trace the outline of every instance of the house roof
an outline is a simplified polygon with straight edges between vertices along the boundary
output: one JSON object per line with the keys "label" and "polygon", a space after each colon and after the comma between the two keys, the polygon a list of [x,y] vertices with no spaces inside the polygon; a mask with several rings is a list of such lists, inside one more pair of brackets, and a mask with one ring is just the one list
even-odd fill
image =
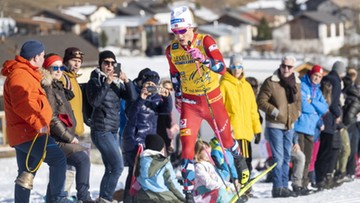
{"label": "house roof", "polygon": [[257,25],[259,21],[250,14],[245,12],[243,12],[231,10],[222,15],[218,20],[219,20],[219,22],[235,26],[238,26],[242,24]]}
{"label": "house roof", "polygon": [[341,8],[351,8],[359,10],[360,8],[360,1],[358,0],[331,0],[332,2]]}
{"label": "house roof", "polygon": [[66,22],[72,24],[79,24],[86,23],[86,20],[72,16],[73,15],[68,15],[65,13],[61,12],[61,10],[56,9],[48,10],[50,9],[46,10],[45,10],[39,13],[38,15],[41,15],[58,19]]}
{"label": "house roof", "polygon": [[82,66],[86,67],[89,66],[96,66],[98,61],[98,53],[99,53],[98,49],[81,37],[72,33],[63,33],[65,34],[43,35],[36,35],[18,36],[14,36],[6,38],[4,42],[0,43],[0,52],[2,53],[0,56],[0,63],[3,64],[7,60],[14,59],[15,55],[19,53],[21,46],[25,41],[32,40],[39,40],[44,44],[46,53],[55,53],[63,56],[65,49],[69,47],[77,47],[85,53],[84,57],[84,61]]}
{"label": "house roof", "polygon": [[203,33],[209,34],[215,37],[217,37],[229,35],[233,32],[234,27],[233,26],[222,23],[220,23],[216,25],[213,24],[209,25],[202,25],[198,27],[199,31]]}
{"label": "house roof", "polygon": [[103,27],[110,27],[123,25],[137,27],[135,26],[140,26],[145,24],[151,17],[149,16],[121,16],[119,17],[108,19],[100,26]]}
{"label": "house roof", "polygon": [[94,13],[94,12],[98,10],[99,7],[96,5],[83,5],[81,6],[73,6],[67,7],[62,10],[65,10],[71,12],[77,13],[81,14],[85,16],[89,16]]}
{"label": "house roof", "polygon": [[359,0],[309,0],[305,3],[308,10],[317,10],[317,9],[321,4],[326,2],[330,2],[334,5],[340,8],[347,8],[360,9],[360,4]]}
{"label": "house roof", "polygon": [[335,23],[343,22],[343,20],[338,17],[325,12],[313,11],[309,11],[311,12],[305,12],[301,15],[304,16],[320,23],[328,24]]}
{"label": "house roof", "polygon": [[128,3],[124,3],[118,8],[118,12],[121,14],[128,15],[153,15],[159,13],[170,13],[170,10],[168,6],[161,1],[157,0],[146,0],[136,1],[136,0]]}
{"label": "house roof", "polygon": [[318,6],[324,2],[329,1],[327,0],[309,0],[305,2],[305,3],[307,10],[312,11],[317,10]]}
{"label": "house roof", "polygon": [[245,6],[248,8],[256,9],[263,8],[267,8],[271,7],[281,9],[285,9],[285,5],[283,0],[260,0],[256,1],[252,1]]}
{"label": "house roof", "polygon": [[260,8],[255,10],[257,11],[255,12],[262,12],[268,15],[274,16],[278,15],[282,15],[286,16],[290,15],[289,11],[285,10],[281,10],[276,8]]}

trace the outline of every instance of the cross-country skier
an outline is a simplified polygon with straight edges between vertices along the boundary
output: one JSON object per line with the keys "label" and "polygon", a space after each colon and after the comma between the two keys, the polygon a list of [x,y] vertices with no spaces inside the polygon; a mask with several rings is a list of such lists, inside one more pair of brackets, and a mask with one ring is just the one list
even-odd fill
{"label": "cross-country skier", "polygon": [[233,140],[231,130],[229,119],[222,100],[222,96],[219,87],[219,81],[218,74],[224,74],[226,70],[222,55],[219,50],[217,44],[211,36],[197,33],[197,28],[194,22],[192,14],[188,7],[177,7],[171,11],[171,29],[175,38],[167,48],[166,53],[170,68],[170,72],[176,98],[175,104],[181,114],[180,121],[180,132],[182,147],[182,174],[184,186],[184,192],[186,196],[186,202],[194,202],[193,195],[195,173],[194,172],[194,148],[201,122],[204,118],[216,133],[220,136],[223,146],[231,151],[234,156],[235,162],[238,172],[246,179],[248,179],[248,170],[245,162],[240,153],[238,143]]}

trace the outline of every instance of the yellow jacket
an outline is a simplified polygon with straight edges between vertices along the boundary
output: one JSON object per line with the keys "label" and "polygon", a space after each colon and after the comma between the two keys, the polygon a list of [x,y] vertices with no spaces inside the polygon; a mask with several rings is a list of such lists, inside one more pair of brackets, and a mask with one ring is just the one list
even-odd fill
{"label": "yellow jacket", "polygon": [[[63,71],[63,77],[60,78],[64,85],[64,88],[70,89],[72,90],[74,94],[74,98],[69,101],[70,103],[75,116],[76,121],[75,134],[76,134],[81,137],[82,135],[83,137],[84,129],[84,124],[82,108],[83,106],[82,96],[82,92],[76,78],[79,76],[74,72],[69,72]],[[67,76],[68,80],[65,78]],[[69,83],[70,80],[70,85]]]}
{"label": "yellow jacket", "polygon": [[235,78],[231,73],[227,72],[221,77],[220,88],[222,93],[225,106],[229,116],[232,127],[234,131],[234,135],[235,139],[245,139],[251,142],[254,136],[254,134],[261,133],[262,127],[260,121],[258,112],[258,108],[253,90],[250,84],[246,81],[244,76],[240,79]]}

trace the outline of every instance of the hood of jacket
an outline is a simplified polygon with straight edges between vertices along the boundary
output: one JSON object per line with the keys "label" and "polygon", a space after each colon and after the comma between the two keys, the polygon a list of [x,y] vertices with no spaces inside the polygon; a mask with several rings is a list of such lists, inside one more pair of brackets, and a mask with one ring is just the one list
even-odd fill
{"label": "hood of jacket", "polygon": [[145,149],[141,155],[141,157],[150,157],[152,160],[149,168],[149,172],[148,176],[151,177],[155,175],[162,167],[164,167],[169,160],[168,158],[164,157],[164,156],[161,152],[153,150],[147,149],[146,150]]}
{"label": "hood of jacket", "polygon": [[3,67],[1,71],[2,75],[6,77],[7,76],[17,69],[23,69],[30,73],[33,76],[40,81],[41,79],[41,74],[37,71],[39,68],[35,66],[32,65],[29,61],[18,55],[16,55],[15,58],[15,60],[8,60],[4,62]]}
{"label": "hood of jacket", "polygon": [[243,75],[241,79],[239,79],[235,77],[231,74],[230,69],[228,69],[228,71],[224,74],[222,79],[230,82],[231,83],[237,85],[235,84],[244,83],[246,81],[244,72],[243,71]]}
{"label": "hood of jacket", "polygon": [[52,84],[53,80],[52,76],[50,72],[50,71],[47,70],[43,68],[40,68],[39,70],[42,75],[41,85],[44,87],[46,86],[50,86]]}
{"label": "hood of jacket", "polygon": [[317,88],[320,87],[320,84],[315,84],[311,82],[311,79],[308,74],[305,74],[300,80],[308,86],[313,88]]}

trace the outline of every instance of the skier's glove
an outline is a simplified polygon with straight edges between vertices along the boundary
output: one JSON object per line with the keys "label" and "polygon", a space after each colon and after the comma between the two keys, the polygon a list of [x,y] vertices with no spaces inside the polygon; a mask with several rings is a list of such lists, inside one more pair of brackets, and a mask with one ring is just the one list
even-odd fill
{"label": "skier's glove", "polygon": [[187,53],[189,53],[193,59],[194,59],[202,63],[205,61],[205,57],[200,51],[198,48],[192,48],[188,50]]}
{"label": "skier's glove", "polygon": [[259,143],[261,139],[261,133],[257,133],[256,135],[255,133],[255,139],[254,143],[256,144],[260,144]]}

